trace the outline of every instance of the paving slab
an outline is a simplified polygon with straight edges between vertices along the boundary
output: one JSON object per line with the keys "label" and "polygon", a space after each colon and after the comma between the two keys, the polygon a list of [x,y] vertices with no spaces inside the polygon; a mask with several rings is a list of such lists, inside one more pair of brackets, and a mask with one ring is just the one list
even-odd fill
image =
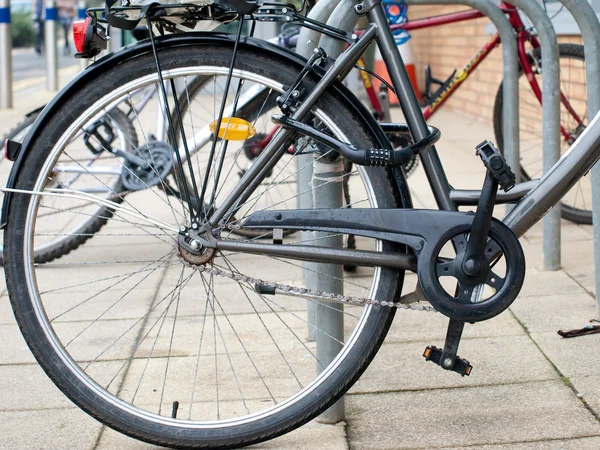
{"label": "paving slab", "polygon": [[542,296],[564,294],[569,295],[579,293],[586,293],[585,289],[575,281],[566,273],[562,271],[541,271],[528,267],[524,284],[518,298],[533,296]]}
{"label": "paving slab", "polygon": [[600,424],[562,381],[545,381],[502,386],[392,393],[351,395],[346,398],[349,441],[353,450],[380,449],[408,449],[470,446],[551,439],[567,439],[579,437],[600,435]]}
{"label": "paving slab", "polygon": [[594,411],[596,415],[600,417],[600,375],[592,375],[594,376],[571,377],[570,382],[590,408]]}
{"label": "paving slab", "polygon": [[0,422],[2,426],[0,436],[0,449],[12,450],[17,449],[21,450],[58,449],[89,449],[93,448],[102,425],[83,412],[78,409],[54,409],[52,410],[0,412]]}
{"label": "paving slab", "polygon": [[11,324],[0,325],[0,336],[2,340],[2,345],[0,345],[0,364],[5,365],[12,364],[35,363],[35,360],[26,344],[24,339],[21,334],[17,325],[14,322]]}
{"label": "paving slab", "polygon": [[[441,314],[420,311],[398,310],[386,338],[385,343],[408,342],[422,342],[431,341],[430,343],[436,342],[441,345],[440,341],[444,340],[449,319]],[[463,335],[465,339],[474,338],[504,336],[525,335],[523,328],[511,314],[503,313],[491,320],[466,326]]]}
{"label": "paving slab", "polygon": [[[520,442],[508,444],[490,445],[476,446],[475,448],[482,450],[597,450],[600,446],[600,437],[590,437],[552,440],[528,442]],[[468,447],[455,447],[451,450],[465,450],[472,449],[475,447],[472,446]]]}
{"label": "paving slab", "polygon": [[583,336],[575,338],[570,338],[566,339],[561,337],[555,332],[545,332],[543,333],[530,333],[533,339],[552,362],[561,372],[565,377],[590,376],[600,374],[600,358],[598,358],[598,350],[600,347],[600,334]]}
{"label": "paving slab", "polygon": [[595,317],[597,307],[595,299],[587,293],[551,295],[525,297],[518,297],[509,309],[530,332],[555,332],[559,330],[567,330],[584,327],[589,324],[589,320]]}
{"label": "paving slab", "polygon": [[77,408],[51,381],[38,364],[29,364],[27,365],[18,365],[0,366],[0,411],[9,411],[66,408]]}

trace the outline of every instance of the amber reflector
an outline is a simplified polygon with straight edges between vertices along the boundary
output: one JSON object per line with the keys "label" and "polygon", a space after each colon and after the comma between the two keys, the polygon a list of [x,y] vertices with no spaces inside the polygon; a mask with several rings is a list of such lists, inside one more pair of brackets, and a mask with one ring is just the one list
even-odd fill
{"label": "amber reflector", "polygon": [[[226,118],[224,117],[221,122],[218,132],[218,137],[227,140],[232,140],[236,141],[249,139],[256,134],[256,130],[252,124],[245,120],[240,118]],[[214,120],[209,125],[211,132],[215,135],[217,126],[218,120]]]}

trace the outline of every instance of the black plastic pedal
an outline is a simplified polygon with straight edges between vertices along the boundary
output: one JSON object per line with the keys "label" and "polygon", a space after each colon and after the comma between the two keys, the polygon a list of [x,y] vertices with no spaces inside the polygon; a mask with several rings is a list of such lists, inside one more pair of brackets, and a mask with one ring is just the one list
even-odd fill
{"label": "black plastic pedal", "polygon": [[476,146],[476,153],[482,160],[486,168],[495,178],[502,189],[507,192],[515,186],[516,182],[516,177],[504,158],[497,148],[491,142],[486,140]]}
{"label": "black plastic pedal", "polygon": [[423,355],[427,361],[431,361],[443,368],[447,370],[451,370],[458,373],[462,376],[469,376],[472,370],[472,367],[468,361],[459,357],[456,357],[453,367],[446,369],[442,363],[442,359],[443,349],[439,348],[435,346],[428,346],[425,350]]}

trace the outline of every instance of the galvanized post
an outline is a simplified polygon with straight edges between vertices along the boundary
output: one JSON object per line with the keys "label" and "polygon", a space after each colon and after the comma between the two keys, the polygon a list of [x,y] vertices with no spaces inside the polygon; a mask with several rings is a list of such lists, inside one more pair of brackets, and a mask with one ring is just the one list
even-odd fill
{"label": "galvanized post", "polygon": [[[343,346],[344,338],[344,307],[341,303],[325,302],[318,302],[315,309],[316,323],[316,338],[317,374],[321,373],[335,358]],[[314,199],[314,208],[339,208],[343,203],[343,159],[339,156],[334,162],[325,158],[316,158],[313,164],[313,177],[312,181],[315,194]],[[343,267],[339,265],[319,263],[314,263],[314,285],[309,287],[320,291],[339,294],[343,294]],[[344,402],[343,397],[327,410],[319,416],[318,421],[325,423],[336,423],[345,419]],[[318,232],[316,236],[320,246],[339,248],[343,247],[343,235]]]}
{"label": "galvanized post", "polygon": [[[538,34],[541,43],[543,75],[542,86],[542,114],[543,154],[543,170],[546,174],[560,157],[560,101],[559,58],[557,38],[551,22],[544,10],[539,4],[532,0],[511,0],[511,3],[518,7],[530,18]],[[561,249],[560,207],[554,207],[546,215],[543,220],[543,266],[545,270],[556,270],[560,269]]]}
{"label": "galvanized post", "polygon": [[[341,349],[344,341],[344,305],[327,302],[320,302],[316,304],[316,339],[318,366],[318,373],[331,362],[333,361]],[[339,208],[344,206],[343,180],[344,172],[342,157],[338,157],[334,162],[323,158],[314,162],[313,188],[315,193],[314,208]],[[316,290],[338,294],[343,294],[343,280],[344,274],[342,265],[322,264],[314,264],[314,275],[308,287]],[[337,5],[327,20],[328,25],[350,32],[355,28],[359,17],[353,13],[354,0],[341,0]],[[324,423],[336,423],[345,419],[345,412],[344,397],[318,417],[318,421]],[[343,42],[321,36],[319,44],[330,58],[335,59],[344,51],[345,46]],[[319,245],[337,248],[343,247],[343,236],[327,237],[326,233],[315,233],[318,239]]]}
{"label": "galvanized post", "polygon": [[12,46],[10,30],[11,27],[10,0],[0,0],[0,108],[5,109],[12,108],[13,99],[12,98],[12,55],[11,57]]}
{"label": "galvanized post", "polygon": [[110,28],[110,33],[109,48],[110,52],[114,52],[120,49],[123,45],[123,30],[113,27]]}
{"label": "galvanized post", "polygon": [[46,56],[47,78],[47,89],[50,91],[58,91],[59,87],[58,65],[57,30],[58,10],[56,7],[55,0],[46,0],[45,33]]}
{"label": "galvanized post", "polygon": [[[587,87],[588,119],[590,123],[600,109],[600,23],[593,8],[588,2],[573,0],[560,0],[563,5],[570,11],[579,26],[584,41]],[[596,297],[598,305],[598,310],[600,314],[600,165],[596,164],[591,170],[592,184],[592,208],[594,239],[595,277]]]}
{"label": "galvanized post", "polygon": [[[301,155],[296,157],[297,183],[297,205],[299,209],[309,209],[313,208],[313,196],[310,188],[313,174],[312,159],[312,155]],[[296,52],[308,59],[316,48],[320,38],[320,32],[306,28],[302,28],[299,35]],[[326,22],[337,4],[341,0],[320,0],[309,13],[308,17],[322,22]],[[308,323],[307,334],[309,341],[315,341],[316,337],[315,303],[311,301],[307,301],[307,321]],[[304,280],[307,286],[314,286],[313,276],[315,272],[313,263],[305,262],[303,264],[304,269],[303,272]],[[309,246],[311,238],[315,235],[311,232],[301,232],[301,240]]]}

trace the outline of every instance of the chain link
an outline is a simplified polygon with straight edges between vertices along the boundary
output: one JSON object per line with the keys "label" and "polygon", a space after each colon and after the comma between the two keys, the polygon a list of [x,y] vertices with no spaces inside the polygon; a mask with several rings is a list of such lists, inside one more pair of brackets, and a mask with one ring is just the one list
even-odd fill
{"label": "chain link", "polygon": [[421,305],[406,304],[395,302],[381,301],[364,297],[350,296],[313,290],[296,286],[282,284],[274,282],[270,282],[255,278],[231,271],[223,270],[213,266],[209,267],[206,265],[193,265],[188,262],[178,253],[180,260],[187,266],[199,272],[225,277],[237,282],[243,282],[255,286],[259,285],[271,287],[285,295],[316,298],[324,301],[335,302],[358,305],[372,305],[417,311],[438,312],[433,306]]}

